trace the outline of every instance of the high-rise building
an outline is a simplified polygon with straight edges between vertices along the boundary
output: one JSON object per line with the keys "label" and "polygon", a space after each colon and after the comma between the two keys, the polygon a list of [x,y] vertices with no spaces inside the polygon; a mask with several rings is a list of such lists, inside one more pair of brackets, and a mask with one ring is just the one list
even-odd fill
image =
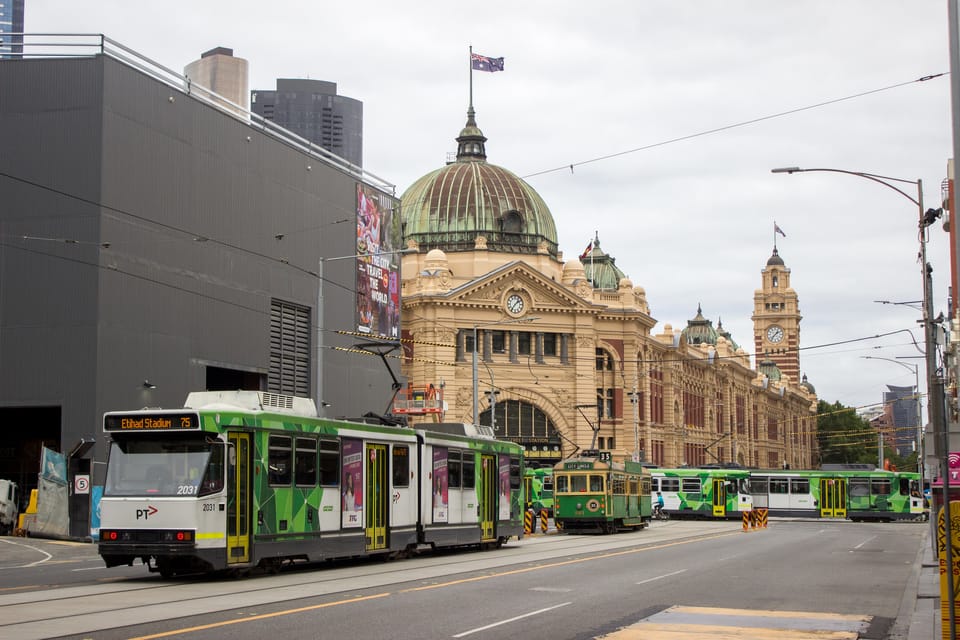
{"label": "high-rise building", "polygon": [[[234,57],[232,48],[217,47],[202,54],[200,59],[190,63],[184,69],[184,74],[189,80],[191,87],[197,85],[211,91],[242,109],[239,114],[245,116],[249,108],[248,97],[248,61],[242,58]],[[223,105],[230,110],[238,111],[229,104]]]}
{"label": "high-rise building", "polygon": [[251,90],[250,103],[252,112],[283,127],[301,137],[337,155],[358,167],[362,166],[363,103],[358,100],[337,94],[337,83],[308,79],[278,79],[276,90]]}
{"label": "high-rise building", "polygon": [[887,445],[896,449],[898,455],[905,456],[914,451],[917,435],[917,428],[919,417],[918,396],[914,386],[901,386],[887,385],[888,391],[883,393],[883,401],[885,407],[889,406],[893,418],[892,422],[894,429],[893,442]]}
{"label": "high-rise building", "polygon": [[10,35],[14,34],[22,34],[24,30],[24,0],[0,0],[0,59],[10,54],[21,54],[23,49],[22,45],[23,39],[22,35]]}

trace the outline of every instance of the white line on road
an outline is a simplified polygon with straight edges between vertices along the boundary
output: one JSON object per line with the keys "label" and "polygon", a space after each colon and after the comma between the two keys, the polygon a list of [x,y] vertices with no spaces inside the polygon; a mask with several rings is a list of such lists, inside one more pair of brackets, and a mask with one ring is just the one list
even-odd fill
{"label": "white line on road", "polygon": [[859,544],[852,548],[855,550],[859,549],[864,545],[872,540],[876,538],[876,536],[870,536],[872,537],[868,538]]}
{"label": "white line on road", "polygon": [[29,568],[50,560],[53,556],[41,549],[28,545],[10,540],[0,539],[0,542],[3,542],[17,546],[25,547],[42,554],[47,557],[29,564],[16,566],[6,568]]}
{"label": "white line on road", "polygon": [[560,604],[545,608],[525,614],[504,620],[488,625],[463,632],[452,636],[454,638],[459,638],[483,631],[529,617],[543,613],[565,606],[572,604],[571,602],[566,602]]}
{"label": "white line on road", "polygon": [[684,570],[679,570],[671,573],[665,574],[647,579],[634,584],[640,585],[661,579],[672,576],[682,573],[686,571],[686,569],[682,569]]}

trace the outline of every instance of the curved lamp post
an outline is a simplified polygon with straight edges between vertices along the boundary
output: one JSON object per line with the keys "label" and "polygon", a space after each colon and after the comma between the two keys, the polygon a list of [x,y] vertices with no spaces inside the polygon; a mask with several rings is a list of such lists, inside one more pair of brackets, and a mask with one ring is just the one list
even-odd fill
{"label": "curved lamp post", "polygon": [[[947,455],[949,446],[946,422],[943,412],[943,383],[937,378],[936,339],[934,332],[932,306],[932,269],[926,259],[926,230],[942,213],[942,209],[924,211],[923,202],[922,181],[897,178],[864,172],[829,168],[782,167],[771,169],[772,173],[832,172],[850,175],[866,179],[893,190],[917,206],[919,215],[920,258],[923,287],[922,321],[924,329],[926,376],[928,400],[928,418],[933,430],[940,434],[938,459],[942,481],[944,522],[947,531],[951,531],[949,493],[949,473]],[[952,638],[955,627],[954,600],[954,580],[948,580],[949,620]],[[917,197],[913,197],[893,183],[916,185]],[[945,544],[946,566],[953,567],[952,544]],[[931,517],[931,527],[935,519]]]}

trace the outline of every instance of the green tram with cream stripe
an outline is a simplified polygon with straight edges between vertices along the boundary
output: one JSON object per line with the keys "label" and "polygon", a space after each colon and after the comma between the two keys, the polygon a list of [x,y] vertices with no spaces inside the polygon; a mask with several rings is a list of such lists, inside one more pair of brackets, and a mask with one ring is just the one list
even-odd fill
{"label": "green tram with cream stripe", "polygon": [[427,547],[500,546],[512,536],[523,536],[522,447],[494,439],[489,427],[452,423],[431,423],[430,430],[317,418],[313,400],[253,391],[190,393],[182,410],[148,409],[104,414],[104,430],[111,445],[103,496],[98,550],[108,567],[131,564],[137,559],[167,577],[178,574],[223,570],[278,569],[285,561],[312,561],[380,554],[395,555]]}
{"label": "green tram with cream stripe", "polygon": [[588,532],[611,533],[621,530],[642,528],[649,525],[651,517],[650,474],[641,464],[630,461],[621,462],[603,461],[590,455],[563,460],[554,466],[553,474],[554,486],[554,519],[557,527],[566,532]]}

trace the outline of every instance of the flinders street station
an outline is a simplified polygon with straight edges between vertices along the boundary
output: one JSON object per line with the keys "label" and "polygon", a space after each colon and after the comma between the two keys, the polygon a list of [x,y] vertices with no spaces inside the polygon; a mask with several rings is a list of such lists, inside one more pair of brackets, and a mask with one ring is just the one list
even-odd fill
{"label": "flinders street station", "polygon": [[[771,255],[758,255],[760,286],[754,291],[753,336],[742,345],[692,305],[692,317],[683,328],[664,323],[659,330],[644,288],[624,274],[601,246],[602,228],[590,249],[581,257],[565,258],[558,249],[556,224],[546,203],[530,185],[507,169],[488,162],[484,137],[471,106],[458,138],[457,159],[415,181],[401,197],[403,237],[409,252],[402,257],[401,325],[404,349],[403,374],[409,382],[402,398],[436,399],[446,421],[478,422],[493,427],[497,437],[522,443],[530,464],[548,465],[583,449],[596,449],[616,460],[634,459],[662,466],[733,464],[763,468],[813,468],[817,463],[815,389],[801,374],[799,358],[801,316],[789,269],[774,247]],[[440,420],[438,414],[410,412],[412,424]]]}

